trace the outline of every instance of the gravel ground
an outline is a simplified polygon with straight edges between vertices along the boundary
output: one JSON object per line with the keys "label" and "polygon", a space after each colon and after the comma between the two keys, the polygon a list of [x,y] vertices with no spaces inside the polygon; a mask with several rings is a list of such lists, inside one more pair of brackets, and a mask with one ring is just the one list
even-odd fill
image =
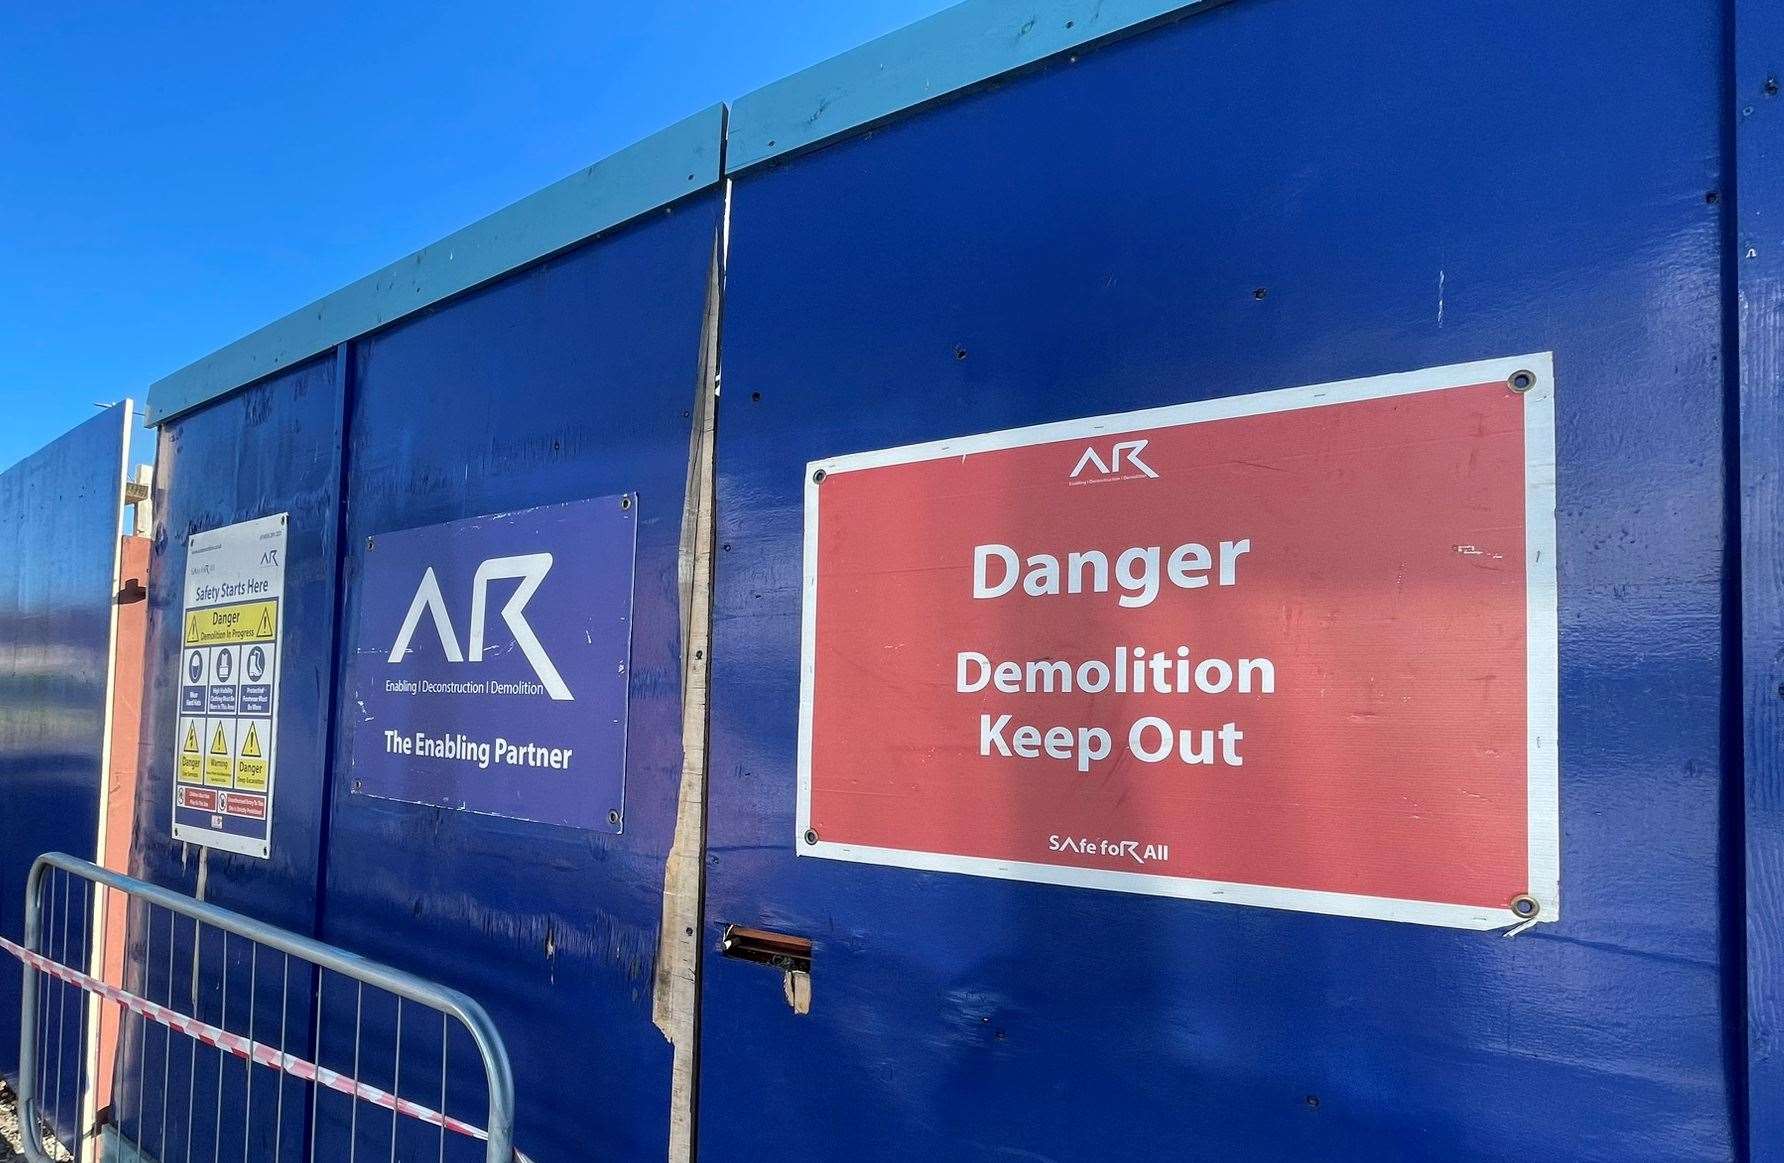
{"label": "gravel ground", "polygon": [[[22,1150],[21,1131],[17,1114],[15,1096],[4,1083],[0,1081],[0,1163],[22,1163],[24,1156],[20,1154]],[[60,1145],[46,1140],[44,1146],[54,1158],[69,1159],[68,1154]]]}
{"label": "gravel ground", "polygon": [[13,1093],[4,1084],[0,1082],[0,1163],[22,1158],[17,1152],[22,1149]]}

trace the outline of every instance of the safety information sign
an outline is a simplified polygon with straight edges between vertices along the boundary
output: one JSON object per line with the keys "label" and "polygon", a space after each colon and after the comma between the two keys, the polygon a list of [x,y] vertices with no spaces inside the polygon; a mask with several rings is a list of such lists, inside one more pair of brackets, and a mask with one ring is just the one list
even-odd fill
{"label": "safety information sign", "polygon": [[352,793],[598,831],[622,831],[637,497],[627,494],[476,517],[367,538],[351,672],[356,719],[351,725]]}
{"label": "safety information sign", "polygon": [[1553,383],[1550,356],[1532,355],[1085,419],[820,460],[807,466],[797,850],[805,856],[1477,929],[1559,917]]}
{"label": "safety information sign", "polygon": [[173,838],[261,858],[269,856],[276,759],[287,514],[278,514],[192,535],[188,541],[183,607],[173,820]]}

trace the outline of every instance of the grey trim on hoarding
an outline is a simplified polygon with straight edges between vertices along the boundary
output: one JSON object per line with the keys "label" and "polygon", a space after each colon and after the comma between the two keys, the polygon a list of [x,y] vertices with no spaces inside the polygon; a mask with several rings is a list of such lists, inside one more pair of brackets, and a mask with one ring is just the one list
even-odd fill
{"label": "grey trim on hoarding", "polygon": [[1086,45],[1216,5],[1222,0],[968,0],[757,90],[733,101],[727,144],[727,172],[732,174],[880,121],[923,104]]}
{"label": "grey trim on hoarding", "polygon": [[747,94],[729,112],[719,103],[281,319],[154,383],[148,393],[144,422],[156,426],[284,369],[719,182],[722,177],[819,144],[1052,57],[1219,5],[1225,0],[967,0],[923,20]]}
{"label": "grey trim on hoarding", "polygon": [[686,196],[715,186],[721,177],[724,106],[714,105],[229,345],[150,386],[145,422],[152,427],[244,386],[581,241]]}

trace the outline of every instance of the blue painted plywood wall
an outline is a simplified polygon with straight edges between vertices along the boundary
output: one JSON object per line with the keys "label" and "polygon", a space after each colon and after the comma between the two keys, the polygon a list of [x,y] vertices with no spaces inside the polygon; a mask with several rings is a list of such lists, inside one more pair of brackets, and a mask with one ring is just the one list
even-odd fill
{"label": "blue painted plywood wall", "polygon": [[[1392,2],[1329,6],[1258,0],[1228,6],[1030,71],[799,156],[749,168],[734,186],[718,467],[719,565],[715,620],[708,919],[809,934],[815,941],[811,1014],[792,1013],[772,972],[712,954],[705,965],[700,1130],[709,1157],[1340,1158],[1516,1157],[1534,1149],[1577,1158],[1727,1159],[1742,1150],[1745,1102],[1736,773],[1725,728],[1732,710],[1722,340],[1722,12],[1718,4],[1448,7],[1443,17]],[[798,859],[793,827],[803,468],[813,458],[1023,425],[1543,349],[1555,352],[1559,457],[1562,920],[1516,938]]]}
{"label": "blue painted plywood wall", "polygon": [[[96,858],[110,694],[109,682],[125,464],[134,415],[129,402],[111,406],[0,475],[0,529],[7,531],[0,555],[0,934],[18,942],[23,934],[26,876],[36,856],[54,849]],[[18,1066],[19,977],[10,962],[0,974],[0,1075],[15,1080]]]}
{"label": "blue painted plywood wall", "polygon": [[[681,611],[677,571],[692,413],[698,386],[708,279],[720,228],[723,200],[710,190],[356,344],[348,449],[342,665],[361,634],[359,588],[369,538],[397,530],[587,498],[636,494],[637,531],[625,755],[623,832],[586,831],[352,794],[348,773],[355,730],[381,730],[339,695],[323,937],[462,989],[488,1007],[507,1039],[518,1079],[520,1147],[540,1163],[589,1157],[662,1158],[667,1144],[671,1047],[651,1019],[665,865],[675,822],[681,763]],[[528,730],[525,712],[489,713],[507,734]],[[321,1151],[338,1150],[348,1132],[324,1123]],[[611,602],[614,596],[573,578],[589,603]]]}

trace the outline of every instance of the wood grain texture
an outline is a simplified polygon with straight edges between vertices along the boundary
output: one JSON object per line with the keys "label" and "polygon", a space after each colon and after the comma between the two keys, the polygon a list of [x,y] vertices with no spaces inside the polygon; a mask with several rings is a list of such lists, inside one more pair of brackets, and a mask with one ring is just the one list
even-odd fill
{"label": "wood grain texture", "polygon": [[722,276],[722,240],[716,241],[702,331],[702,354],[689,459],[678,573],[681,591],[683,690],[683,757],[673,838],[664,873],[661,921],[653,983],[653,1022],[673,1046],[667,1159],[672,1163],[690,1163],[695,1149],[699,974],[704,890],[709,666],[713,532],[713,446],[716,406],[718,321]]}

